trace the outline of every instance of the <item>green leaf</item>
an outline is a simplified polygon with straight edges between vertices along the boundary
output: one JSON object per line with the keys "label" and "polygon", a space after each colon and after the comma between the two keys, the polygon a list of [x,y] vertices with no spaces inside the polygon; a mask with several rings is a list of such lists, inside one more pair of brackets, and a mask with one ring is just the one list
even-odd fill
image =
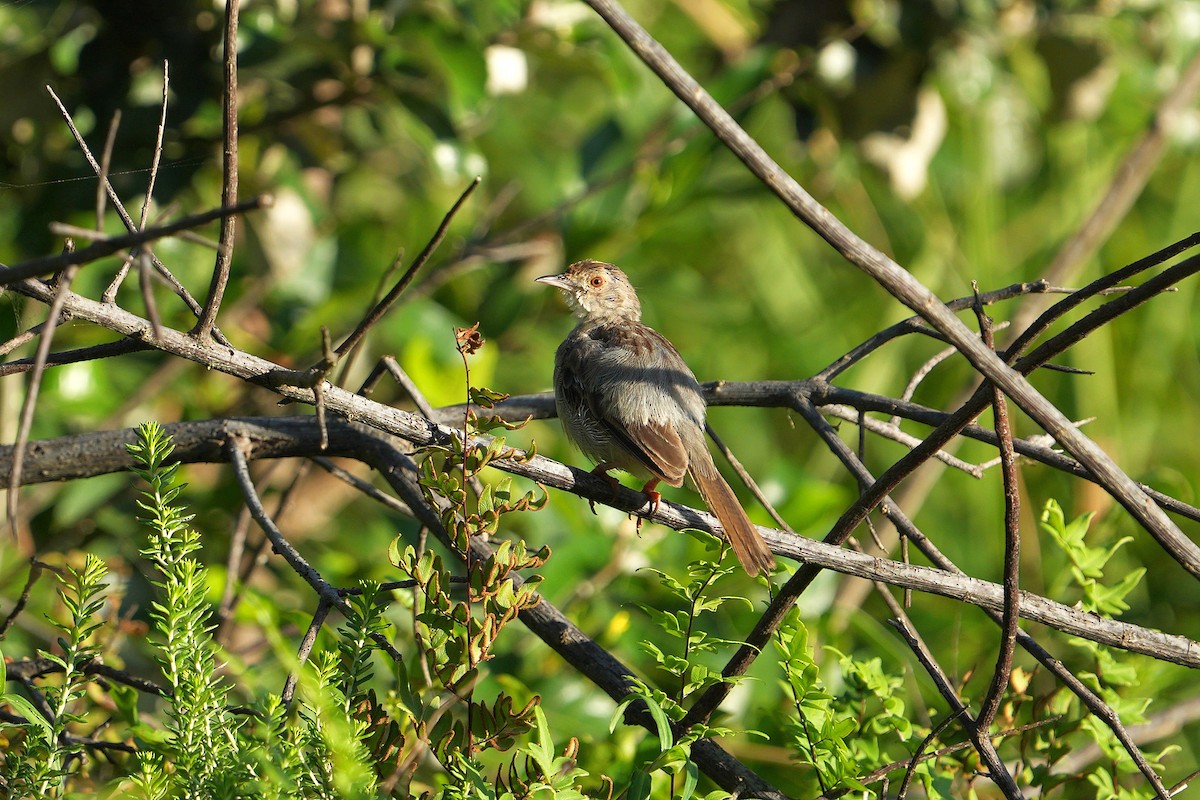
{"label": "green leaf", "polygon": [[662,707],[650,697],[641,698],[646,704],[648,710],[655,724],[660,746],[660,752],[665,752],[671,748],[673,743],[673,735],[670,721]]}
{"label": "green leaf", "polygon": [[688,760],[683,768],[684,782],[681,789],[680,800],[690,800],[698,784],[699,772],[699,768],[695,762]]}
{"label": "green leaf", "polygon": [[651,776],[643,770],[636,770],[631,776],[629,786],[626,792],[626,797],[630,800],[647,800],[650,796],[652,784]]}
{"label": "green leaf", "polygon": [[[54,727],[51,722],[44,717],[29,700],[21,696],[11,693],[0,694],[0,705],[8,704],[18,713],[25,718],[28,724],[37,726],[43,729],[49,737],[54,737]],[[0,721],[0,725],[8,724]]]}

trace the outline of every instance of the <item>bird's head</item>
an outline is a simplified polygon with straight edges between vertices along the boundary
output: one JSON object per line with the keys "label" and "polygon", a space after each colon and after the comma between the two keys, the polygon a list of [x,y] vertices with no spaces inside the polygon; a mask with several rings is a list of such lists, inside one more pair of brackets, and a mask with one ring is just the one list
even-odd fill
{"label": "bird's head", "polygon": [[640,320],[641,310],[636,291],[623,271],[611,264],[592,260],[583,260],[572,264],[561,274],[538,277],[537,281],[560,289],[575,314],[582,319],[595,319],[614,318]]}

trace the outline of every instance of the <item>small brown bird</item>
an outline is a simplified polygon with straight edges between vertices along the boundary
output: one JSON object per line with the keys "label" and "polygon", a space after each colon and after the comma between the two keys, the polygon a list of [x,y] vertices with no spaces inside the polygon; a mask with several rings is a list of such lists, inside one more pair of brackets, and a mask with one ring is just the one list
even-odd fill
{"label": "small brown bird", "polygon": [[570,265],[563,274],[540,277],[537,281],[559,288],[580,321],[559,347],[555,359],[554,382],[557,411],[568,437],[598,466],[592,472],[608,477],[609,470],[620,469],[647,480],[642,490],[656,506],[661,496],[654,489],[661,480],[678,487],[688,473],[708,506],[717,516],[739,561],[751,576],[773,569],[776,561],[715,465],[704,436],[706,404],[696,378],[669,340],[640,321],[641,309],[635,289],[619,267],[589,259]]}

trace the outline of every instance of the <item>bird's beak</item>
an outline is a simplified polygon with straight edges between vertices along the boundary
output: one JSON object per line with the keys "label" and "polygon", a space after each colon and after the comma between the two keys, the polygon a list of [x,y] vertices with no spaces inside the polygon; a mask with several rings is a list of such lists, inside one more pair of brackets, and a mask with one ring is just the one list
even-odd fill
{"label": "bird's beak", "polygon": [[563,273],[556,275],[547,275],[536,278],[534,281],[548,285],[567,291],[573,290],[573,286]]}

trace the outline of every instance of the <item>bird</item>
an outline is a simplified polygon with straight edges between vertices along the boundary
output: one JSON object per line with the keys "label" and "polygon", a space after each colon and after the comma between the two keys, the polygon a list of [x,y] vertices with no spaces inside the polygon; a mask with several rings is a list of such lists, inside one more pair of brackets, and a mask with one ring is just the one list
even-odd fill
{"label": "bird", "polygon": [[752,577],[775,568],[774,557],[715,464],[705,438],[706,404],[697,379],[668,338],[641,322],[641,306],[635,289],[621,268],[591,259],[575,262],[560,274],[538,277],[536,281],[560,289],[579,322],[556,350],[553,382],[557,412],[568,438],[597,465],[592,472],[616,484],[609,472],[617,468],[646,481],[642,489],[656,509],[662,496],[654,489],[661,481],[678,488],[689,475],[709,509],[717,516],[739,562]]}

